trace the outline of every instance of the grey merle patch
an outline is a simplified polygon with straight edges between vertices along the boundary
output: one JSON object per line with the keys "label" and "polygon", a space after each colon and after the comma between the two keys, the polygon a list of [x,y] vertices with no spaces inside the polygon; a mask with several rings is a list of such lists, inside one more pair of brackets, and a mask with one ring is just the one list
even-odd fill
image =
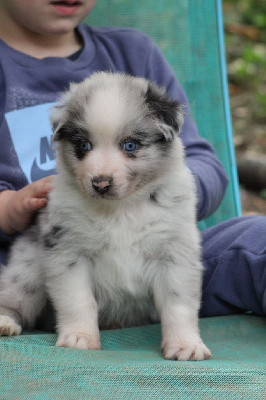
{"label": "grey merle patch", "polygon": [[23,291],[28,295],[34,295],[40,291],[43,288],[39,286],[34,284],[34,283],[29,282],[27,283],[23,286]]}
{"label": "grey merle patch", "polygon": [[50,231],[46,234],[44,235],[43,240],[44,247],[47,249],[51,249],[55,247],[58,243],[63,234],[64,230],[65,229],[60,226],[53,226]]}

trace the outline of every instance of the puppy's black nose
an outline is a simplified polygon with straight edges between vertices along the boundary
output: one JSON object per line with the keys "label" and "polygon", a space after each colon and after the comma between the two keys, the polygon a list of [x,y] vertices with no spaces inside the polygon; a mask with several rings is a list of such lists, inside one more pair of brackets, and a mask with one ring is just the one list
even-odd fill
{"label": "puppy's black nose", "polygon": [[110,189],[113,179],[111,176],[101,176],[97,177],[94,177],[92,180],[92,185],[95,191],[101,193],[107,192]]}

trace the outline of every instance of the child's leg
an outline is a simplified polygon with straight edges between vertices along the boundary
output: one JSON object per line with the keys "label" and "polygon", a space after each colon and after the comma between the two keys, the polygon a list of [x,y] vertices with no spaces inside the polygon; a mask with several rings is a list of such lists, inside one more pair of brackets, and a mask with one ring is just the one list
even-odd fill
{"label": "child's leg", "polygon": [[203,254],[203,260],[205,268],[205,272],[203,282],[203,296],[200,316],[208,316],[223,315],[251,311],[260,315],[266,315],[266,217],[255,217],[247,217],[235,218],[220,224],[214,227],[209,228],[202,232]]}

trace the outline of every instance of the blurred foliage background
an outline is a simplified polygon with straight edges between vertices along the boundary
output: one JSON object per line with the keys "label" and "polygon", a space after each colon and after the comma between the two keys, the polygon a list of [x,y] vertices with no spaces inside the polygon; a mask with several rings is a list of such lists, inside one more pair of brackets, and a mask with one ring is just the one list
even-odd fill
{"label": "blurred foliage background", "polygon": [[[259,213],[266,214],[266,89],[266,0],[223,0],[223,4],[227,66],[232,118],[235,144],[240,176],[242,205],[244,214]],[[245,178],[255,164],[255,174],[260,174],[259,179],[260,184],[253,188]],[[242,175],[242,160],[245,160],[246,169]],[[247,163],[252,160],[256,163],[252,166]],[[252,176],[251,183],[257,178]]]}

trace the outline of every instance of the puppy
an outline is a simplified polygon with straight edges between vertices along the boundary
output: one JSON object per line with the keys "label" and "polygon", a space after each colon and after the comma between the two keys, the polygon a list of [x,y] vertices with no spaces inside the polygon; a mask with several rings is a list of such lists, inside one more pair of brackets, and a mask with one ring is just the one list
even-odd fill
{"label": "puppy", "polygon": [[182,143],[178,136],[183,120],[182,105],[167,98],[164,90],[144,79],[109,73],[96,73],[79,84],[72,84],[52,113],[53,140],[56,144],[58,171],[47,207],[37,217],[36,223],[17,240],[12,249],[8,265],[3,269],[0,282],[0,331],[2,335],[19,335],[22,328],[32,329],[49,298],[55,310],[58,337],[57,346],[85,349],[101,349],[99,327],[126,327],[161,321],[163,354],[166,359],[191,360],[201,360],[211,357],[211,353],[201,340],[198,327],[198,313],[200,304],[202,270],[200,241],[195,218],[195,187],[192,175],[185,165]]}

